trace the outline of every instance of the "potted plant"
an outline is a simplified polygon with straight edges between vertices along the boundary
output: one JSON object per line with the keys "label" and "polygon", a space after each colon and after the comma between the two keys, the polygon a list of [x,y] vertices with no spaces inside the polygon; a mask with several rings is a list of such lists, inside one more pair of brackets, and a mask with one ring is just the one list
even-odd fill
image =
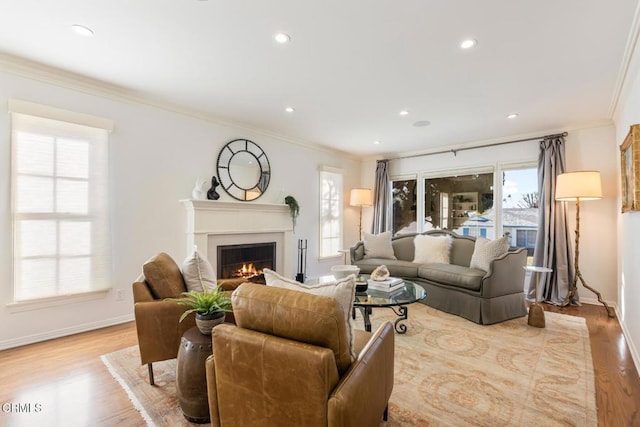
{"label": "potted plant", "polygon": [[231,312],[231,299],[225,295],[221,288],[217,288],[212,291],[206,291],[202,293],[195,291],[182,292],[183,298],[170,298],[179,304],[191,307],[183,313],[178,321],[182,322],[189,314],[196,313],[196,325],[203,334],[210,335],[211,331],[214,326],[223,322],[227,312]]}
{"label": "potted plant", "polygon": [[290,211],[290,215],[292,219],[292,225],[294,233],[295,233],[296,222],[298,217],[300,208],[298,203],[297,200],[292,196],[290,195],[285,197],[285,202],[289,207]]}

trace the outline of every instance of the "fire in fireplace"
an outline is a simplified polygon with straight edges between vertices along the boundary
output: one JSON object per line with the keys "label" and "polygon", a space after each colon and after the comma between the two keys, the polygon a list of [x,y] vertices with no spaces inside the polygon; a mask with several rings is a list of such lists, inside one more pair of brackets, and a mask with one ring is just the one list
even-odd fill
{"label": "fire in fireplace", "polygon": [[269,242],[267,243],[260,243],[227,245],[217,246],[217,273],[218,279],[233,278],[241,278],[250,279],[261,276],[264,268],[275,269],[276,242]]}

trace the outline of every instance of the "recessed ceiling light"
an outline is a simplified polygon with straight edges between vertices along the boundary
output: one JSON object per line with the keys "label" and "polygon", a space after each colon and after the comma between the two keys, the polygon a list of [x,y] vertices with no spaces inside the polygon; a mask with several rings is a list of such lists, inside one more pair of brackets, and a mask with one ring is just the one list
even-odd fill
{"label": "recessed ceiling light", "polygon": [[420,120],[422,121],[417,121],[413,123],[413,126],[416,127],[425,127],[431,124],[430,123],[430,122],[426,120]]}
{"label": "recessed ceiling light", "polygon": [[85,26],[77,24],[72,24],[71,29],[77,34],[86,37],[91,37],[95,34],[94,33],[91,29]]}
{"label": "recessed ceiling light", "polygon": [[460,47],[463,49],[469,49],[477,45],[477,40],[473,39],[465,39],[467,40],[463,40],[460,44]]}
{"label": "recessed ceiling light", "polygon": [[408,115],[410,113],[406,110],[401,110],[399,113],[399,115],[404,116]]}
{"label": "recessed ceiling light", "polygon": [[520,115],[517,113],[512,113],[507,116],[508,119],[513,119],[518,117]]}
{"label": "recessed ceiling light", "polygon": [[292,107],[286,107],[285,110],[288,113],[292,113],[296,110]]}
{"label": "recessed ceiling light", "polygon": [[376,140],[374,141],[373,142],[374,145],[379,145],[380,143],[380,141],[378,140]]}
{"label": "recessed ceiling light", "polygon": [[278,33],[276,34],[275,34],[274,38],[277,42],[282,44],[287,43],[289,42],[291,38],[290,37],[288,34],[284,33]]}

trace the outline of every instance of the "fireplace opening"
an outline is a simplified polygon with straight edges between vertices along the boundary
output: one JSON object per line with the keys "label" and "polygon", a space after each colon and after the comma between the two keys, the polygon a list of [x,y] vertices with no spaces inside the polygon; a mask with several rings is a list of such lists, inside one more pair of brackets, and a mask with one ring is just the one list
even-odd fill
{"label": "fireplace opening", "polygon": [[252,281],[263,277],[263,268],[275,269],[276,242],[270,242],[266,243],[240,244],[217,246],[217,279],[238,278],[243,278]]}

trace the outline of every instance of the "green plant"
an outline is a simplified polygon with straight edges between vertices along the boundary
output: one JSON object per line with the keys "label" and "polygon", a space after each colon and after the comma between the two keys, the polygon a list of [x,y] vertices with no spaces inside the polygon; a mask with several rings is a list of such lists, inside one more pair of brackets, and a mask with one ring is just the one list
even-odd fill
{"label": "green plant", "polygon": [[206,291],[202,293],[195,291],[182,292],[183,297],[179,298],[169,298],[179,304],[190,307],[190,309],[185,311],[182,315],[179,320],[181,322],[190,314],[194,312],[201,315],[210,315],[219,312],[231,312],[231,299],[224,294],[222,288],[218,288],[213,291]]}
{"label": "green plant", "polygon": [[285,203],[289,206],[291,218],[292,218],[293,230],[295,231],[297,216],[298,218],[300,208],[298,203],[296,199],[292,196],[291,197],[290,195],[285,197]]}

